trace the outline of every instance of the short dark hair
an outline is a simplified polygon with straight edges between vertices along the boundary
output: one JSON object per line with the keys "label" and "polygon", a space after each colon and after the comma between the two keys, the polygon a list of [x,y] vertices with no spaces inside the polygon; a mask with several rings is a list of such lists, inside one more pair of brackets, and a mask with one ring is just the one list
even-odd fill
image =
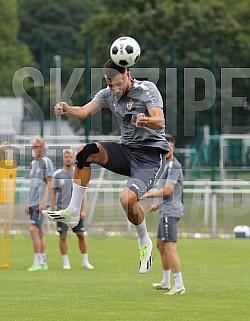
{"label": "short dark hair", "polygon": [[104,75],[106,75],[109,79],[113,79],[118,73],[123,74],[127,71],[126,67],[122,67],[117,65],[110,59],[105,63],[103,70]]}
{"label": "short dark hair", "polygon": [[175,143],[175,141],[173,137],[171,137],[173,136],[169,134],[165,134],[165,139],[169,142]]}

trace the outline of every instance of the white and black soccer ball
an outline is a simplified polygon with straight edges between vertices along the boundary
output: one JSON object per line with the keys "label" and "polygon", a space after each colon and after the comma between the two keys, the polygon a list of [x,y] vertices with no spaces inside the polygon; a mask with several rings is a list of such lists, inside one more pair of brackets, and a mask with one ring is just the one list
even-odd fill
{"label": "white and black soccer ball", "polygon": [[140,46],[137,41],[133,38],[128,36],[124,36],[115,40],[111,46],[110,51],[110,56],[114,63],[119,66],[124,67],[129,67],[135,64],[138,60],[140,56],[141,52]]}

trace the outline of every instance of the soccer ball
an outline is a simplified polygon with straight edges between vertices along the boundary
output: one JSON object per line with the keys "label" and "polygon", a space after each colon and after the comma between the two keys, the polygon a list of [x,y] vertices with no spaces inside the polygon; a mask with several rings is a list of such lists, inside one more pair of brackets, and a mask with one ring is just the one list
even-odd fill
{"label": "soccer ball", "polygon": [[135,64],[138,60],[141,52],[140,47],[138,43],[134,38],[126,36],[119,38],[115,40],[111,46],[110,51],[110,56],[114,63],[119,66],[124,67],[129,67]]}

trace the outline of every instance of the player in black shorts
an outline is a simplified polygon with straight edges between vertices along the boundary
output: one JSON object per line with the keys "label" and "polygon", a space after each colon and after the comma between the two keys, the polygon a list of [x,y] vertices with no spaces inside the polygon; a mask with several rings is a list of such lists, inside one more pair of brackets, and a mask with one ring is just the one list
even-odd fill
{"label": "player in black shorts", "polygon": [[[108,87],[99,91],[90,102],[81,107],[71,106],[64,102],[58,103],[55,107],[55,114],[59,116],[64,115],[82,120],[106,108],[110,109],[115,119],[121,133],[121,143],[108,142],[92,143],[79,147],[76,159],[76,166],[74,176],[73,192],[70,204],[65,210],[54,212],[44,210],[43,214],[54,220],[61,221],[74,227],[79,221],[79,208],[87,185],[90,179],[91,172],[90,163],[96,163],[116,173],[129,176],[127,185],[121,194],[120,202],[129,220],[134,226],[137,232],[140,255],[139,273],[146,273],[152,265],[152,242],[148,234],[142,205],[139,202],[139,198],[150,189],[161,168],[165,154],[169,151],[169,146],[164,136],[165,132],[165,124],[162,98],[154,83],[147,81],[138,81],[134,79],[126,68],[115,65],[112,60],[108,60],[104,67],[104,76]],[[80,179],[81,185],[76,183]]]}
{"label": "player in black shorts", "polygon": [[[168,295],[184,294],[186,291],[183,282],[180,261],[176,246],[177,238],[177,223],[184,214],[183,195],[183,176],[181,164],[179,162],[174,156],[174,140],[170,135],[166,135],[166,138],[172,150],[166,155],[166,166],[159,182],[158,190],[147,192],[141,199],[148,198],[160,198],[160,203],[152,204],[149,209],[150,213],[160,208],[160,218],[157,236],[157,247],[160,253],[163,270],[163,276],[161,282],[152,284],[153,287],[158,290],[165,290]],[[170,279],[171,270],[173,274],[175,285],[171,288]]]}

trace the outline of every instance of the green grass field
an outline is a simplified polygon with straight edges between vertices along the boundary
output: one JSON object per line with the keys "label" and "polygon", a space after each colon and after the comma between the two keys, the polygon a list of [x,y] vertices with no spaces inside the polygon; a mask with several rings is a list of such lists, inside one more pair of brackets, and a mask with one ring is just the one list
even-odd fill
{"label": "green grass field", "polygon": [[99,239],[88,236],[90,262],[96,267],[93,271],[84,270],[81,266],[81,260],[74,235],[69,240],[69,253],[72,269],[68,271],[62,270],[62,265],[58,247],[58,237],[54,235],[47,235],[47,250],[49,270],[35,273],[30,273],[25,270],[32,264],[33,258],[31,241],[28,236],[16,235],[11,241],[10,268],[0,270],[1,289],[0,294],[0,321],[90,321],[94,320],[107,321],[166,321],[170,320],[185,321],[242,321],[250,319],[249,302],[250,290],[249,277],[250,258],[249,253],[250,239],[180,239],[178,243],[179,252],[181,257],[183,274],[187,293],[182,296],[167,296],[151,287],[151,283],[161,279],[161,268],[159,256],[155,248],[154,253],[154,265],[148,274],[141,275],[137,272],[138,260],[137,241],[120,236],[116,236]]}

